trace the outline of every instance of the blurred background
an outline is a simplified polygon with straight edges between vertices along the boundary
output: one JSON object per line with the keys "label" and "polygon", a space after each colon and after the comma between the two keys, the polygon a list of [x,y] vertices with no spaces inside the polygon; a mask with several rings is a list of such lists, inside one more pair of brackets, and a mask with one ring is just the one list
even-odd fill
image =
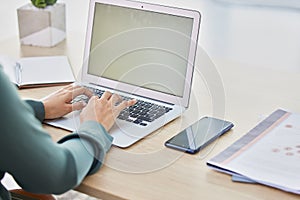
{"label": "blurred background", "polygon": [[[300,72],[300,1],[296,0],[193,0],[146,0],[144,1],[199,10],[202,16],[200,39],[200,44],[213,60],[224,59],[248,65],[265,67]],[[89,0],[57,0],[66,4],[67,20],[67,37],[76,37],[83,48],[77,52],[82,57]],[[18,26],[16,9],[30,2],[29,0],[11,0],[0,6],[0,44],[5,45],[5,40],[14,40],[17,46],[19,41],[14,39],[18,36]],[[6,52],[0,52],[1,55]],[[7,52],[12,54],[14,52]]]}

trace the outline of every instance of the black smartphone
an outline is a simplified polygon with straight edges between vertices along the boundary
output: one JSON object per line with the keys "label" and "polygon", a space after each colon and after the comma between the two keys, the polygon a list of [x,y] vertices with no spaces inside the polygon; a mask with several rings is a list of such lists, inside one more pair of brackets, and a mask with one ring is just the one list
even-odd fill
{"label": "black smartphone", "polygon": [[211,117],[203,117],[198,121],[165,142],[165,146],[182,151],[192,154],[199,152],[205,146],[212,142],[220,136],[228,131],[234,126],[231,122]]}

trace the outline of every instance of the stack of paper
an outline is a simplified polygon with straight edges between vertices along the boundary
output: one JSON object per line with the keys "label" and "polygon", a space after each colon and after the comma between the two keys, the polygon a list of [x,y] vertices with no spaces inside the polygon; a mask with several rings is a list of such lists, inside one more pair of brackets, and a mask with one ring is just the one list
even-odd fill
{"label": "stack of paper", "polygon": [[213,169],[234,175],[234,178],[241,178],[244,180],[252,181],[270,186],[290,192],[300,194],[300,122],[300,114],[292,113],[279,109],[273,113],[244,136],[222,152],[207,162],[208,166],[212,167]]}

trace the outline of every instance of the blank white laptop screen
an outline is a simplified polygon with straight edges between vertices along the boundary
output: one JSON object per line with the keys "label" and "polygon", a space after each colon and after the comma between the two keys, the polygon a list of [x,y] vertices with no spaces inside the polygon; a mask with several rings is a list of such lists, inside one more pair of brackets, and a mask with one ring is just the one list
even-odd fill
{"label": "blank white laptop screen", "polygon": [[110,80],[160,92],[178,97],[183,97],[186,85],[186,80],[191,44],[191,38],[194,22],[192,17],[178,16],[165,13],[161,13],[115,5],[109,5],[101,3],[95,3],[94,12],[88,61],[87,62],[88,66],[87,73],[94,76],[103,78]]}

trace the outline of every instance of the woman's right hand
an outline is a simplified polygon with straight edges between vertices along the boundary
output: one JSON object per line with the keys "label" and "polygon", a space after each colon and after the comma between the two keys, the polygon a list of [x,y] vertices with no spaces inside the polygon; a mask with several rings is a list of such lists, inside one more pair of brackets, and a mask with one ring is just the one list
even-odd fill
{"label": "woman's right hand", "polygon": [[127,107],[134,105],[137,101],[135,99],[127,101],[123,101],[121,97],[119,95],[110,93],[111,92],[105,92],[100,98],[96,96],[92,96],[89,101],[87,105],[85,106],[80,115],[80,121],[82,122],[90,120],[95,121],[96,121],[102,125],[106,130],[107,131],[109,131],[115,122],[115,120],[121,111]]}

